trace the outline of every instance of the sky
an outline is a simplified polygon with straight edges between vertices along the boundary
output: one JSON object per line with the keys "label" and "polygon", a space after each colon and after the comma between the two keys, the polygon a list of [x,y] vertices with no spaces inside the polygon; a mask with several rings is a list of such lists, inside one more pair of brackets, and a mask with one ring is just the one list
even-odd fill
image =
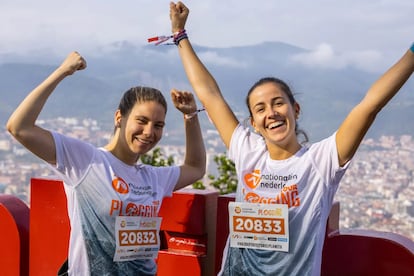
{"label": "sky", "polygon": [[[351,64],[370,71],[380,70],[389,66],[399,58],[414,41],[414,0],[291,0],[287,1],[273,0],[188,0],[183,2],[190,8],[190,14],[186,26],[187,32],[193,44],[212,47],[227,47],[253,45],[269,41],[283,42],[309,50],[308,54],[297,57],[300,62],[310,66],[320,66],[337,68]],[[30,55],[40,50],[63,56],[70,51],[77,50],[83,53],[93,52],[94,48],[126,40],[141,46],[147,44],[147,38],[156,35],[170,35],[169,0],[73,0],[69,1],[49,0],[0,0],[0,56],[16,53]]]}

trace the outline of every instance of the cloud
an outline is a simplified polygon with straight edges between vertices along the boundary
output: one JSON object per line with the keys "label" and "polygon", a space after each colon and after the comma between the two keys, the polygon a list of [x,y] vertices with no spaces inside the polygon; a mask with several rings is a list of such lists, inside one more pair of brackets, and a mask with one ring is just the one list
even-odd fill
{"label": "cloud", "polygon": [[224,57],[217,54],[216,52],[212,51],[205,51],[207,52],[202,52],[198,53],[198,55],[203,62],[207,63],[211,63],[220,66],[234,67],[241,68],[241,67],[246,68],[247,66],[248,65],[242,62],[228,57]]}
{"label": "cloud", "polygon": [[[370,64],[349,59],[361,58],[371,62],[377,58],[374,50],[382,53],[388,65],[409,46],[414,29],[412,22],[412,12],[414,8],[414,0],[344,0],[340,1],[322,0],[312,0],[283,1],[265,0],[255,3],[245,0],[227,0],[225,6],[221,0],[200,1],[196,0],[187,0],[183,2],[190,8],[190,15],[187,22],[187,32],[194,44],[210,47],[227,47],[253,45],[268,41],[279,41],[303,48],[312,49],[324,42],[328,43],[334,50],[346,53],[352,51],[361,53],[350,53],[344,56],[326,49],[319,49],[319,56],[307,61],[319,60],[319,67],[334,59],[341,66],[348,64],[365,67]],[[169,0],[124,0],[120,1],[108,0],[74,0],[70,1],[40,0],[35,1],[19,0],[3,0],[0,12],[0,25],[7,27],[0,28],[0,53],[20,53],[38,49],[49,49],[57,53],[65,53],[74,49],[84,52],[118,41],[129,41],[143,45],[150,36],[168,34],[171,30],[169,16]],[[217,61],[222,58],[212,55],[211,59]],[[234,61],[221,61],[230,66]]]}
{"label": "cloud", "polygon": [[291,57],[291,61],[295,63],[300,64],[307,67],[314,67],[330,69],[341,69],[349,66],[353,66],[359,69],[366,71],[370,71],[375,72],[378,68],[378,66],[381,62],[381,54],[377,51],[374,50],[352,51],[344,53],[339,53],[335,52],[332,46],[326,43],[322,43],[314,50],[303,53],[298,54]]}
{"label": "cloud", "polygon": [[382,67],[387,66],[383,61],[383,56],[379,51],[373,50],[364,50],[366,51],[352,52],[348,52],[345,56],[348,61],[349,65],[353,65],[358,68],[367,71],[372,72],[383,71]]}

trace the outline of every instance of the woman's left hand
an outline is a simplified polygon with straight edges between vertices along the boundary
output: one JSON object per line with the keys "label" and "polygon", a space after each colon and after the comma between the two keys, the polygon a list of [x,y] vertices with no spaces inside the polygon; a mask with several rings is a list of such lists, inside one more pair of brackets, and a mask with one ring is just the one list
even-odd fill
{"label": "woman's left hand", "polygon": [[196,111],[197,110],[197,106],[195,100],[195,99],[192,93],[187,91],[180,91],[172,88],[171,92],[171,96],[174,106],[184,114],[190,114]]}

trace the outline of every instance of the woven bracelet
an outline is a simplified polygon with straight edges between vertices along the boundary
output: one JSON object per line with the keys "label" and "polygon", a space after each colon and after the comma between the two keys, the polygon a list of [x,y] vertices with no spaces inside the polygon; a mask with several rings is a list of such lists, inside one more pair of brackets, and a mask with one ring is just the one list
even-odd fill
{"label": "woven bracelet", "polygon": [[180,41],[184,39],[188,39],[188,37],[185,29],[182,30],[178,32],[174,33],[173,38],[173,42],[178,46]]}

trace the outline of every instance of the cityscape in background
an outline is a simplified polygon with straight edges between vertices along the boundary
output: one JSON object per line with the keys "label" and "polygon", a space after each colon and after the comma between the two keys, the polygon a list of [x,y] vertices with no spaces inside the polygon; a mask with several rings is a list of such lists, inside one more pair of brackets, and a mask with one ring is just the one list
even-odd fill
{"label": "cityscape in background", "polygon": [[[408,134],[399,136],[383,136],[377,139],[365,139],[362,143],[339,187],[335,200],[340,202],[340,227],[350,229],[365,229],[396,233],[414,240],[414,138]],[[24,148],[4,129],[0,133],[0,193],[12,194],[17,196],[30,206],[30,178],[56,178],[52,171],[47,165]],[[52,129],[89,142],[97,146],[104,146],[112,134],[106,130],[103,130],[96,120],[89,119],[61,118],[37,122],[46,128]],[[207,151],[208,161],[207,175],[214,174],[215,169],[214,156],[224,153],[224,147],[216,131],[212,128],[204,130],[204,139]],[[158,146],[162,149],[165,156],[173,156],[175,164],[179,164],[184,154],[184,145],[168,145],[163,142]],[[214,189],[208,186],[208,177],[204,177],[204,184],[209,189]],[[163,136],[168,138],[169,134],[167,130]]]}

